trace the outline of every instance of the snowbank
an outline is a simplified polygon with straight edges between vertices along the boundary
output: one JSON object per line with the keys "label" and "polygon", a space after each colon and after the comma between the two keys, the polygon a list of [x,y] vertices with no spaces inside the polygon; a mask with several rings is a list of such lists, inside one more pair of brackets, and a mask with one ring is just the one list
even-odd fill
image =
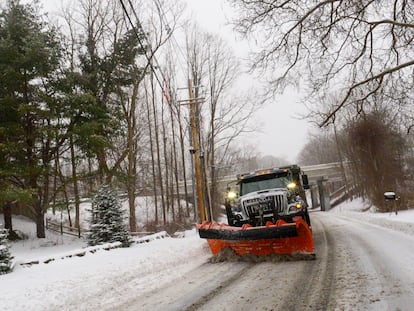
{"label": "snowbank", "polygon": [[[105,300],[105,307],[134,292],[140,292],[150,291],[157,285],[167,282],[183,273],[191,270],[208,260],[210,253],[204,241],[198,238],[195,230],[186,231],[181,238],[171,238],[165,233],[159,233],[151,237],[135,238],[135,243],[129,248],[116,248],[116,243],[97,247],[83,247],[87,244],[79,239],[60,236],[47,231],[47,238],[41,240],[33,238],[33,232],[32,223],[20,217],[13,222],[16,229],[29,232],[29,239],[12,244],[11,251],[15,259],[15,267],[12,273],[0,276],[0,286],[2,290],[2,298],[0,304],[0,310],[87,310],[89,301],[96,300],[93,305],[99,305],[99,299]],[[29,262],[33,264],[22,264]]]}
{"label": "snowbank", "polygon": [[367,222],[398,231],[411,235],[414,235],[414,209],[399,211],[397,215],[389,212],[385,213],[379,213],[373,212],[374,208],[370,208],[369,204],[361,199],[358,198],[351,201],[348,201],[341,204],[329,211],[331,213],[335,213],[341,216],[355,219],[362,222]]}

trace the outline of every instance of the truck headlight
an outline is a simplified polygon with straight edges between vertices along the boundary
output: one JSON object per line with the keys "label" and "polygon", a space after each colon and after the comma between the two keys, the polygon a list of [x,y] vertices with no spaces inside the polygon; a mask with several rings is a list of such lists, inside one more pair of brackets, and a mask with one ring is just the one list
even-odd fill
{"label": "truck headlight", "polygon": [[227,194],[227,199],[232,200],[233,200],[237,197],[237,193],[234,191],[229,191]]}
{"label": "truck headlight", "polygon": [[289,190],[294,190],[296,187],[296,183],[292,182],[288,184],[287,187]]}

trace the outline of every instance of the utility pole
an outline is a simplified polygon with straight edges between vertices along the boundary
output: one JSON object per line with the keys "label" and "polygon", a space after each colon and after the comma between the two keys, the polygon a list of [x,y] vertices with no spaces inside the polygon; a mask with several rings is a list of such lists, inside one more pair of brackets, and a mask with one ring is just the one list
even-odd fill
{"label": "utility pole", "polygon": [[192,147],[190,151],[193,155],[195,176],[196,186],[197,199],[197,203],[199,214],[199,219],[200,223],[206,220],[206,217],[204,201],[204,193],[202,185],[202,173],[200,157],[199,134],[199,130],[197,126],[196,118],[200,117],[196,113],[197,109],[196,108],[199,99],[194,99],[193,87],[191,78],[188,81],[189,101],[190,121],[190,125],[192,140]]}

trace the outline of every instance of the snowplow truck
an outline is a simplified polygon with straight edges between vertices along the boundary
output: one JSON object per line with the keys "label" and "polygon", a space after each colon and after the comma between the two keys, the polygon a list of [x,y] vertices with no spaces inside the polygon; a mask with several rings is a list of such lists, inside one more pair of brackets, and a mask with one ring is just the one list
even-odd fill
{"label": "snowplow truck", "polygon": [[246,223],[255,227],[264,225],[268,221],[275,222],[280,219],[290,223],[299,217],[303,218],[309,226],[311,225],[308,210],[308,206],[305,194],[305,189],[309,189],[307,175],[303,174],[297,164],[285,167],[260,170],[244,174],[237,175],[237,189],[228,186],[225,202],[226,213],[229,225],[239,227]]}
{"label": "snowplow truck", "polygon": [[214,222],[205,222],[197,226],[201,238],[206,238],[213,254],[217,254],[226,247],[230,248],[237,254],[241,255],[250,254],[259,255],[303,253],[314,253],[314,244],[307,202],[305,193],[305,189],[309,189],[308,178],[297,165],[292,165],[261,170],[237,175],[237,180],[228,185],[225,201],[225,206],[228,224],[222,224]]}

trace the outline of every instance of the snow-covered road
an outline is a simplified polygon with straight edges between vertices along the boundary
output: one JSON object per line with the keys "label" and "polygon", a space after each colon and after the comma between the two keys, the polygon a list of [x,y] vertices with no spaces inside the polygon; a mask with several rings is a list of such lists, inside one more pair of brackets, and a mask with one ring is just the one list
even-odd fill
{"label": "snow-covered road", "polygon": [[[233,262],[209,263],[210,254],[206,242],[198,238],[194,231],[188,232],[184,238],[167,238],[122,249],[103,251],[69,259],[55,253],[58,246],[35,247],[36,240],[25,241],[13,246],[12,250],[18,262],[36,257],[41,263],[28,268],[17,264],[14,272],[0,276],[0,287],[1,291],[0,310],[202,310],[403,310],[412,310],[414,302],[414,223],[404,221],[409,214],[372,216],[366,213],[333,213],[313,212],[311,216],[316,247],[316,260],[299,261]],[[53,256],[57,259],[47,264],[42,263],[42,258]],[[79,241],[74,244],[79,249]]]}
{"label": "snow-covered road", "polygon": [[329,214],[319,214],[316,220],[323,222],[327,235],[332,242],[330,248],[334,253],[334,276],[332,290],[333,299],[329,306],[346,310],[412,310],[414,305],[414,238],[397,230],[393,230],[376,225],[360,221],[354,218]]}
{"label": "snow-covered road", "polygon": [[414,303],[414,237],[397,231],[336,214],[318,212],[312,214],[313,228],[315,237],[317,258],[312,261],[280,261],[256,263],[240,262],[205,263],[148,293],[142,294],[135,292],[125,301],[109,306],[107,310],[286,310],[411,310]]}

